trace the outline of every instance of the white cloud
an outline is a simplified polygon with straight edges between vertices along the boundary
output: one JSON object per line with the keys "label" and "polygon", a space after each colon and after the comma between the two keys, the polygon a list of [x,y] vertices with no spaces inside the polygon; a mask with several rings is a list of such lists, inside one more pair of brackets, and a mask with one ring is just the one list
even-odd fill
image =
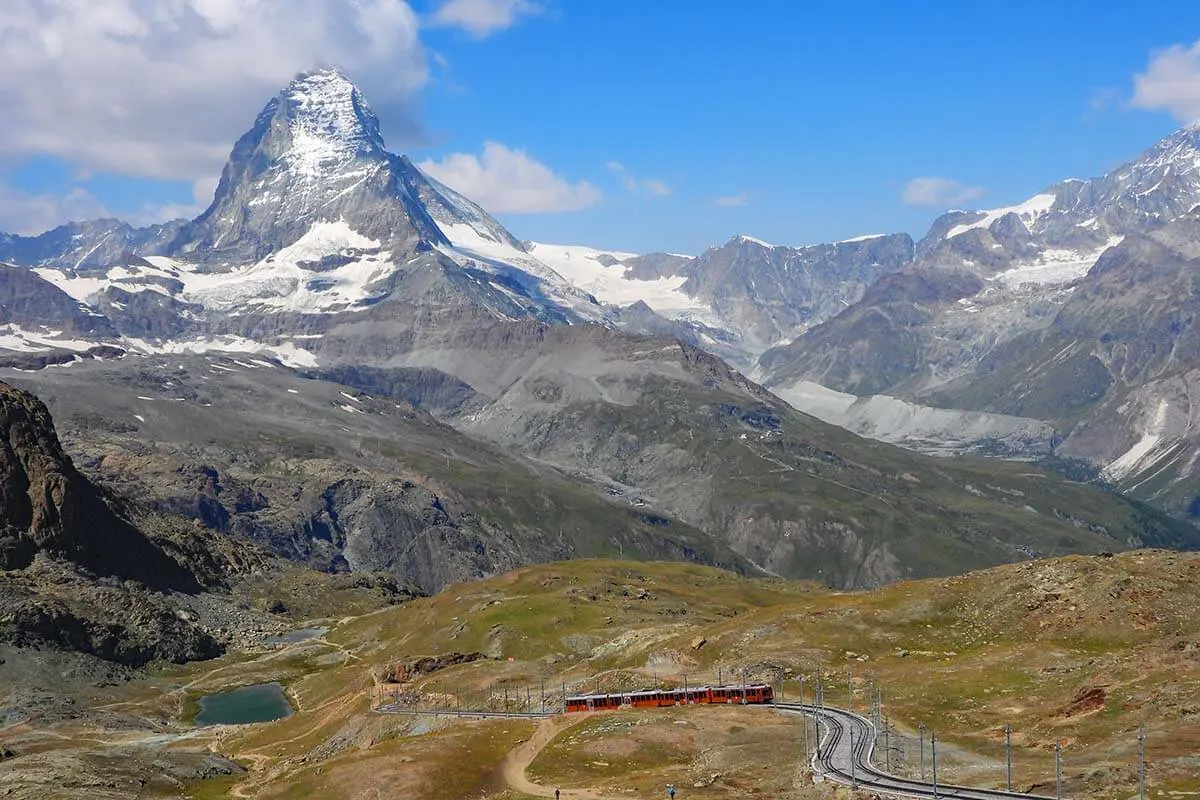
{"label": "white cloud", "polygon": [[495,32],[509,28],[516,24],[520,18],[540,12],[542,6],[529,0],[446,0],[433,14],[432,23],[437,26],[461,28],[476,38],[483,38]]}
{"label": "white cloud", "polygon": [[447,155],[440,161],[427,160],[417,165],[425,172],[494,213],[535,213],[577,211],[595,205],[601,199],[601,192],[586,180],[572,184],[521,150],[511,149],[498,142],[489,141],[484,144],[482,156],[460,153]]}
{"label": "white cloud", "polygon": [[661,197],[672,195],[672,189],[665,182],[658,179],[642,179],[641,184],[644,189],[652,195]]}
{"label": "white cloud", "polygon": [[1183,122],[1188,123],[1200,120],[1200,40],[1188,47],[1183,45],[1176,45],[1153,54],[1145,71],[1134,76],[1134,93],[1130,104],[1136,108],[1167,111]]}
{"label": "white cloud", "polygon": [[980,197],[985,193],[984,187],[968,185],[956,180],[940,177],[917,177],[909,181],[902,193],[902,200],[905,204],[916,207],[927,207],[946,208],[956,206]]}
{"label": "white cloud", "polygon": [[6,184],[0,184],[0,231],[28,235],[39,234],[67,221],[79,221],[110,216],[108,210],[94,197],[82,188],[74,187],[64,196],[36,195]]}
{"label": "white cloud", "polygon": [[235,139],[248,128],[259,108],[297,73],[321,64],[337,63],[360,82],[369,96],[384,102],[409,99],[427,80],[426,57],[419,41],[417,16],[404,0],[39,0],[6,0],[0,7],[0,106],[6,113],[0,129],[0,152],[15,160],[39,154],[64,159],[80,170],[193,181],[217,175]]}
{"label": "white cloud", "polygon": [[609,160],[605,165],[608,170],[616,174],[621,184],[626,190],[638,194],[646,194],[658,197],[670,196],[674,191],[664,180],[653,178],[638,178],[626,165],[614,160]]}
{"label": "white cloud", "polygon": [[747,205],[749,201],[749,196],[745,191],[732,195],[721,196],[712,200],[715,206],[727,208],[743,207]]}

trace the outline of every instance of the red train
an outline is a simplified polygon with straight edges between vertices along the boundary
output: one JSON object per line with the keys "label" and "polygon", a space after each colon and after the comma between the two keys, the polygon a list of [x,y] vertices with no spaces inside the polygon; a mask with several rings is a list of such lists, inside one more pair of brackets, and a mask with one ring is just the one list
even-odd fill
{"label": "red train", "polygon": [[566,712],[575,712],[630,708],[651,708],[698,704],[761,704],[773,702],[773,690],[770,685],[762,684],[730,685],[716,687],[692,687],[685,689],[647,690],[623,693],[569,696],[566,701]]}

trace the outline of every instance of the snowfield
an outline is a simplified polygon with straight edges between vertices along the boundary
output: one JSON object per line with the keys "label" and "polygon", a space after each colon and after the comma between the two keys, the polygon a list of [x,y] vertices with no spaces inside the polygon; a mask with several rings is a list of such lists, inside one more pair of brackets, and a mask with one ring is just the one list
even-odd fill
{"label": "snowfield", "polygon": [[1031,225],[1036,219],[1051,209],[1057,199],[1054,194],[1038,194],[1023,203],[1013,206],[978,212],[984,215],[980,220],[955,226],[946,233],[945,238],[950,239],[974,229],[983,228],[989,228],[998,220],[1011,213],[1017,214],[1027,226]]}

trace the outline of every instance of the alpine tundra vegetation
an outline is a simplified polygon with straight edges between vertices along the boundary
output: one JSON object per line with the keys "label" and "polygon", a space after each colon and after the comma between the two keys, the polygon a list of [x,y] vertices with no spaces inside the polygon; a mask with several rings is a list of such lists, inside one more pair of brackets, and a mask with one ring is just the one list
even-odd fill
{"label": "alpine tundra vegetation", "polygon": [[[882,9],[807,9],[769,2],[755,16],[702,0],[682,19],[637,3],[568,4],[550,0],[343,0],[146,3],[65,1],[0,9],[0,227],[0,355],[0,797],[85,798],[676,798],[1000,797],[1160,798],[1200,794],[1200,557],[1200,346],[1196,281],[1200,252],[1200,44],[1162,47],[1198,20],[1189,6],[1163,20],[1114,9],[1018,8],[1008,21]],[[464,130],[483,141],[481,154],[458,152]],[[1087,47],[1048,34],[1074,23]],[[1134,72],[1132,92],[1097,88]],[[622,248],[554,243],[595,237]]]}

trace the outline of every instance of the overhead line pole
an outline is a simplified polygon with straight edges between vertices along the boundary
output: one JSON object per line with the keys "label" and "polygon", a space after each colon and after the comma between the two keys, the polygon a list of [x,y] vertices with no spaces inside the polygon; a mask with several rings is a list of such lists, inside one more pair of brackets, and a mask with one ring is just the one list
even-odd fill
{"label": "overhead line pole", "polygon": [[1005,730],[1006,752],[1006,790],[1012,792],[1012,747],[1011,740],[1012,728],[1010,724],[1005,724]]}
{"label": "overhead line pole", "polygon": [[920,778],[922,782],[925,780],[926,771],[925,764],[925,733],[926,727],[924,722],[920,722],[919,725],[920,749]]}
{"label": "overhead line pole", "polygon": [[937,774],[937,751],[936,747],[937,741],[936,733],[931,733],[930,742],[931,740],[932,764],[932,781],[933,795],[935,800],[939,797],[938,791]]}
{"label": "overhead line pole", "polygon": [[852,787],[857,789],[857,782],[855,769],[855,752],[854,729],[851,725],[850,730],[850,761],[851,773]]}
{"label": "overhead line pole", "polygon": [[1062,800],[1062,776],[1061,757],[1062,749],[1061,742],[1056,742],[1055,747],[1055,761],[1056,783],[1056,800]]}
{"label": "overhead line pole", "polygon": [[1145,735],[1144,728],[1140,728],[1138,734],[1138,796],[1139,800],[1146,800],[1146,783],[1145,754]]}

